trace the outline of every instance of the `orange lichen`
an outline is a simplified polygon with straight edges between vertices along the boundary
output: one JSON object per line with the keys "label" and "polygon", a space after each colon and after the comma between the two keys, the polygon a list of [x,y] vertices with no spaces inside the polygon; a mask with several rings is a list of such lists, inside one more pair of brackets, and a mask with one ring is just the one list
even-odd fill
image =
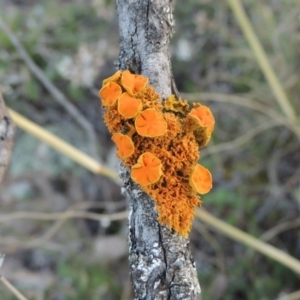
{"label": "orange lichen", "polygon": [[[130,119],[121,108],[124,104],[124,110],[131,109],[135,112],[137,110],[125,105],[128,101],[122,101],[123,95],[118,97],[118,105],[104,106],[106,110],[104,116],[105,123],[112,134],[120,135],[127,136],[134,146],[133,154],[124,157],[119,151],[122,147],[118,147],[118,155],[122,160],[125,166],[131,169],[131,176],[134,181],[140,184],[141,188],[153,198],[158,214],[158,221],[186,237],[190,231],[194,215],[194,209],[202,203],[199,195],[208,192],[211,188],[211,176],[208,170],[197,164],[199,157],[199,149],[208,143],[214,126],[214,119],[209,109],[196,103],[191,110],[186,101],[181,100],[172,95],[163,102],[152,86],[147,85],[147,79],[140,75],[135,75],[127,71],[113,75],[106,84],[113,82],[120,85],[123,93],[129,93],[131,97],[141,102],[143,110],[136,115],[132,114]],[[201,176],[196,175],[202,170]]]}
{"label": "orange lichen", "polygon": [[126,91],[132,95],[136,95],[138,93],[143,89],[144,89],[148,82],[148,78],[145,77],[141,75],[132,74],[129,70],[127,70],[122,73],[121,82],[122,86],[124,87]]}
{"label": "orange lichen", "polygon": [[102,86],[105,86],[107,83],[112,82],[116,82],[118,83],[121,77],[122,73],[119,69],[116,73],[106,79],[103,80]]}
{"label": "orange lichen", "polygon": [[197,143],[200,148],[205,146],[209,142],[211,135],[212,132],[214,128],[215,121],[213,116],[209,108],[205,106],[202,106],[197,103],[187,116],[185,124],[185,131],[193,131]]}
{"label": "orange lichen", "polygon": [[126,119],[134,118],[142,109],[142,104],[141,100],[130,95],[129,93],[125,92],[119,97],[118,102],[118,112]]}
{"label": "orange lichen", "polygon": [[201,148],[207,145],[210,140],[211,136],[211,132],[212,128],[210,127],[206,128],[197,128],[194,132],[195,139],[199,147],[200,148]]}
{"label": "orange lichen", "polygon": [[108,106],[107,110],[104,115],[104,121],[107,126],[108,130],[113,134],[122,130],[122,125],[124,121],[124,118],[118,113],[117,109],[113,109],[109,107]]}
{"label": "orange lichen", "polygon": [[139,157],[137,163],[131,167],[131,178],[142,186],[145,186],[156,183],[159,180],[163,173],[162,170],[162,165],[160,159],[150,152],[145,152]]}
{"label": "orange lichen", "polygon": [[210,133],[213,129],[213,128],[215,121],[213,116],[209,108],[205,106],[199,106],[201,107],[193,108],[188,115],[188,118],[192,118],[194,120],[198,127],[201,127],[210,128]]}
{"label": "orange lichen", "polygon": [[212,178],[211,174],[208,169],[207,169],[201,165],[197,164],[194,168],[190,177],[189,183],[196,192],[200,194],[205,194],[209,192],[211,190],[212,186]]}
{"label": "orange lichen", "polygon": [[115,104],[118,98],[122,93],[122,89],[121,88],[118,84],[113,82],[109,82],[99,91],[99,95],[102,100],[102,104],[105,106],[111,106]]}
{"label": "orange lichen", "polygon": [[126,158],[132,155],[135,149],[134,144],[132,140],[129,136],[119,133],[115,133],[112,137],[112,139],[115,143],[117,147],[117,153],[120,158]]}
{"label": "orange lichen", "polygon": [[164,105],[165,109],[176,113],[180,113],[184,115],[186,115],[187,114],[189,110],[189,106],[187,102],[188,101],[183,101],[179,99],[176,99],[174,95],[171,95],[165,100]]}
{"label": "orange lichen", "polygon": [[143,111],[136,117],[135,122],[135,126],[137,131],[139,135],[146,137],[155,137],[160,136],[165,134],[167,129],[167,124],[162,113],[159,112],[154,109],[149,108]]}

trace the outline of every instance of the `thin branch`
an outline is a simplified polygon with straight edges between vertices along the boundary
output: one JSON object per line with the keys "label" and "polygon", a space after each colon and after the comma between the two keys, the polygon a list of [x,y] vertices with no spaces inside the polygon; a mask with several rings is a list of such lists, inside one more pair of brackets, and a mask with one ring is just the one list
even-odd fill
{"label": "thin branch", "polygon": [[29,300],[15,288],[4,276],[0,275],[0,280],[7,288],[9,290],[20,300]]}
{"label": "thin branch", "polygon": [[248,142],[252,139],[257,135],[267,130],[281,125],[279,122],[271,121],[267,122],[265,122],[248,131],[244,134],[231,141],[222,143],[216,145],[210,146],[208,148],[201,151],[201,158],[203,158],[206,156],[210,155],[224,151],[227,151],[240,147]]}
{"label": "thin branch", "polygon": [[20,248],[38,247],[42,246],[52,250],[61,252],[63,250],[61,245],[47,241],[51,239],[56,232],[64,223],[67,219],[74,218],[82,218],[94,220],[99,221],[113,221],[122,220],[126,219],[128,215],[127,211],[117,213],[109,214],[99,214],[83,211],[77,211],[69,210],[62,213],[49,213],[27,212],[19,212],[2,215],[0,217],[0,222],[4,222],[11,221],[18,219],[25,219],[34,220],[49,221],[56,220],[55,224],[45,233],[42,237],[33,239],[28,241],[21,241],[13,239],[1,237],[0,244],[8,244],[8,245]]}
{"label": "thin branch", "polygon": [[270,258],[271,258],[284,265],[298,274],[300,274],[300,261],[296,259],[288,254],[270,245],[261,241],[242,231],[238,229],[233,226],[222,221],[213,216],[204,209],[196,209],[195,215],[202,221],[203,221],[207,224],[212,228],[233,239],[248,246],[265,255]]}
{"label": "thin branch", "polygon": [[[126,205],[126,203],[113,203],[111,206],[111,203],[107,203],[91,202],[88,203],[84,202],[80,202],[74,204],[70,206],[68,210],[77,210],[75,209],[85,210],[92,207],[97,208],[95,207],[102,208],[106,208],[111,210],[115,210],[119,208],[124,208]],[[43,240],[50,240],[56,233],[64,224],[68,219],[57,219],[51,227],[45,232],[41,238]],[[121,206],[119,205],[122,204]],[[126,214],[127,216],[127,211]]]}
{"label": "thin branch", "polygon": [[[28,300],[10,283],[4,276],[0,275],[0,280],[7,288],[9,290],[19,299],[22,300]],[[1,254],[0,255],[0,268],[1,268],[4,261],[4,259],[5,255]]]}
{"label": "thin branch", "polygon": [[300,227],[300,218],[296,218],[296,219],[282,223],[279,224],[275,226],[263,233],[260,237],[260,239],[264,241],[268,241],[275,237],[277,235],[285,231],[299,227]]}
{"label": "thin branch", "polygon": [[0,222],[5,222],[18,219],[25,219],[38,220],[47,221],[64,219],[77,218],[83,218],[100,221],[114,221],[126,219],[128,214],[127,211],[117,213],[107,214],[100,214],[82,211],[75,211],[69,210],[65,212],[55,213],[50,213],[28,212],[24,211],[20,212],[10,213],[4,215],[0,215]]}
{"label": "thin branch", "polygon": [[56,220],[55,224],[41,237],[32,239],[28,241],[21,241],[13,239],[1,237],[0,244],[2,244],[20,248],[45,247],[53,251],[57,251],[61,252],[64,250],[61,245],[49,241],[60,227],[62,226],[67,219],[74,218],[82,218],[94,220],[99,221],[112,221],[123,220],[127,218],[129,212],[125,211],[111,214],[99,214],[83,211],[77,211],[69,210],[62,213],[49,213],[27,212],[19,212],[2,215],[0,217],[0,222],[13,221],[17,219],[25,219],[34,220],[49,221]]}
{"label": "thin branch", "polygon": [[54,100],[66,109],[66,110],[73,118],[86,132],[87,136],[89,140],[91,154],[94,158],[99,160],[97,148],[97,140],[95,132],[92,125],[90,123],[84,116],[50,80],[46,77],[44,73],[35,63],[29,56],[24,48],[21,44],[16,36],[8,27],[0,16],[0,28],[6,35],[30,70],[33,74],[43,85],[49,92],[53,97]]}
{"label": "thin branch", "polygon": [[7,244],[11,246],[18,247],[28,248],[29,247],[38,247],[42,246],[52,250],[61,252],[63,250],[61,245],[48,241],[63,224],[67,219],[74,218],[83,218],[95,220],[100,221],[113,221],[122,220],[127,218],[127,211],[111,214],[98,214],[89,212],[68,210],[68,211],[61,213],[46,213],[24,212],[18,212],[9,214],[1,215],[0,218],[0,222],[4,222],[11,221],[18,219],[22,219],[37,220],[47,221],[56,220],[56,223],[41,238],[34,239],[27,241],[22,241],[1,237],[0,244]]}
{"label": "thin branch", "polygon": [[294,110],[282,86],[275,73],[261,44],[249,20],[245,11],[242,3],[238,0],[228,0],[228,4],[232,10],[242,30],[244,35],[248,42],[254,54],[261,69],[269,84],[278,103],[286,116],[292,121],[296,121],[296,115]]}
{"label": "thin branch", "polygon": [[63,253],[69,252],[69,248],[67,251],[66,247],[60,244],[53,242],[48,242],[47,240],[41,239],[32,239],[20,240],[10,237],[1,237],[0,242],[1,247],[3,250],[3,245],[7,247],[11,247],[13,252],[14,251],[21,248],[21,249],[36,248],[40,247],[41,248],[49,250],[58,252]]}
{"label": "thin branch", "polygon": [[33,135],[48,144],[53,148],[62,153],[95,174],[100,174],[114,180],[119,184],[121,183],[116,179],[116,175],[113,171],[106,168],[94,159],[86,154],[67,143],[59,138],[53,134],[44,129],[40,126],[29,120],[13,110],[9,109],[10,114],[13,120],[17,126]]}
{"label": "thin branch", "polygon": [[68,219],[57,219],[52,226],[45,232],[41,238],[43,240],[50,240],[56,233],[64,224],[67,220]]}

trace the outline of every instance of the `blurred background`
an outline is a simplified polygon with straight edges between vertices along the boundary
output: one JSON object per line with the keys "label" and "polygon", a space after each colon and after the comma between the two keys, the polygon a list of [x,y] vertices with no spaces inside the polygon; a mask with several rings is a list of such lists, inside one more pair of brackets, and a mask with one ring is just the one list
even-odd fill
{"label": "blurred background", "polygon": [[[210,0],[176,1],[175,9],[176,31],[171,42],[172,66],[178,89],[186,99],[196,100],[211,107],[217,122],[211,142],[201,153],[201,163],[210,169],[214,179],[214,189],[202,198],[203,205],[211,214],[300,259],[300,224],[299,219],[300,197],[300,152],[299,139],[288,124],[288,119],[278,104],[257,63],[253,54],[226,1]],[[130,300],[132,296],[127,259],[127,230],[126,219],[115,221],[107,220],[100,222],[84,218],[36,220],[36,213],[57,213],[71,210],[107,214],[126,211],[126,202],[118,185],[105,177],[94,175],[19,128],[16,132],[11,162],[0,189],[0,252],[7,255],[0,272],[30,299],[43,300],[85,299]],[[6,34],[0,28],[0,85],[7,105],[79,149],[95,157],[111,169],[116,169],[118,163],[110,136],[103,122],[98,93],[102,80],[115,72],[114,63],[118,56],[118,25],[113,1],[97,0],[0,0],[0,16],[11,29],[36,65],[42,69],[43,73],[64,95],[64,105],[60,104],[32,73]],[[300,278],[286,267],[210,229],[196,218],[191,236],[192,251],[196,261],[204,300],[271,299],[300,299],[285,296],[300,289]],[[296,0],[243,0],[246,11],[296,114],[300,115],[300,2]],[[89,130],[74,120],[66,104],[73,104],[89,126]],[[0,300],[16,299],[0,284]],[[14,217],[11,212],[33,212],[27,219]]]}

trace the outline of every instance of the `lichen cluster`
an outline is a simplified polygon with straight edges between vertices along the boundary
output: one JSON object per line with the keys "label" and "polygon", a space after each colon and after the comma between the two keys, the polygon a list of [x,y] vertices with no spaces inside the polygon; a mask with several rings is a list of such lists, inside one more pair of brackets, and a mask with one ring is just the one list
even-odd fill
{"label": "lichen cluster", "polygon": [[117,145],[117,154],[124,164],[131,169],[131,178],[140,185],[142,189],[152,197],[155,202],[158,213],[158,221],[185,237],[189,234],[194,216],[194,209],[201,204],[199,194],[206,194],[212,188],[212,180],[210,172],[204,167],[198,164],[199,156],[199,149],[207,144],[209,140],[214,127],[214,119],[210,109],[198,103],[194,104],[191,110],[187,102],[175,98],[172,94],[163,102],[152,86],[148,85],[148,79],[141,75],[131,74],[128,70],[123,72],[118,71],[112,76],[103,81],[103,85],[99,93],[103,106],[106,110],[104,115],[104,119],[109,131],[113,134],[112,139]]}

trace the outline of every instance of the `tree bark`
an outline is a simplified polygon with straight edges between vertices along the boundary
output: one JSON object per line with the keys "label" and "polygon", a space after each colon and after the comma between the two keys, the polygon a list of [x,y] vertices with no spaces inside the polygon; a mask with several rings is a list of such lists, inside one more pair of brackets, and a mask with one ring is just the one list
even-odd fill
{"label": "tree bark", "polygon": [[[158,223],[157,216],[153,200],[130,179],[130,171],[121,165],[120,175],[124,183],[123,191],[130,200],[129,207],[129,261],[131,272],[131,279],[134,291],[135,299],[151,300],[166,299],[200,299],[200,289],[194,261],[190,249],[189,240],[173,232],[168,228]],[[172,0],[116,0],[116,4],[119,21],[120,41],[120,50],[119,59],[116,63],[118,68],[122,70],[128,69],[136,73],[141,74],[149,78],[150,83],[164,99],[172,93],[177,94],[171,70],[169,47],[169,42],[173,32],[173,5]]]}
{"label": "tree bark", "polygon": [[4,173],[9,162],[11,152],[13,143],[13,139],[14,127],[13,123],[6,108],[6,107],[0,91],[0,184],[3,178],[4,174]]}

